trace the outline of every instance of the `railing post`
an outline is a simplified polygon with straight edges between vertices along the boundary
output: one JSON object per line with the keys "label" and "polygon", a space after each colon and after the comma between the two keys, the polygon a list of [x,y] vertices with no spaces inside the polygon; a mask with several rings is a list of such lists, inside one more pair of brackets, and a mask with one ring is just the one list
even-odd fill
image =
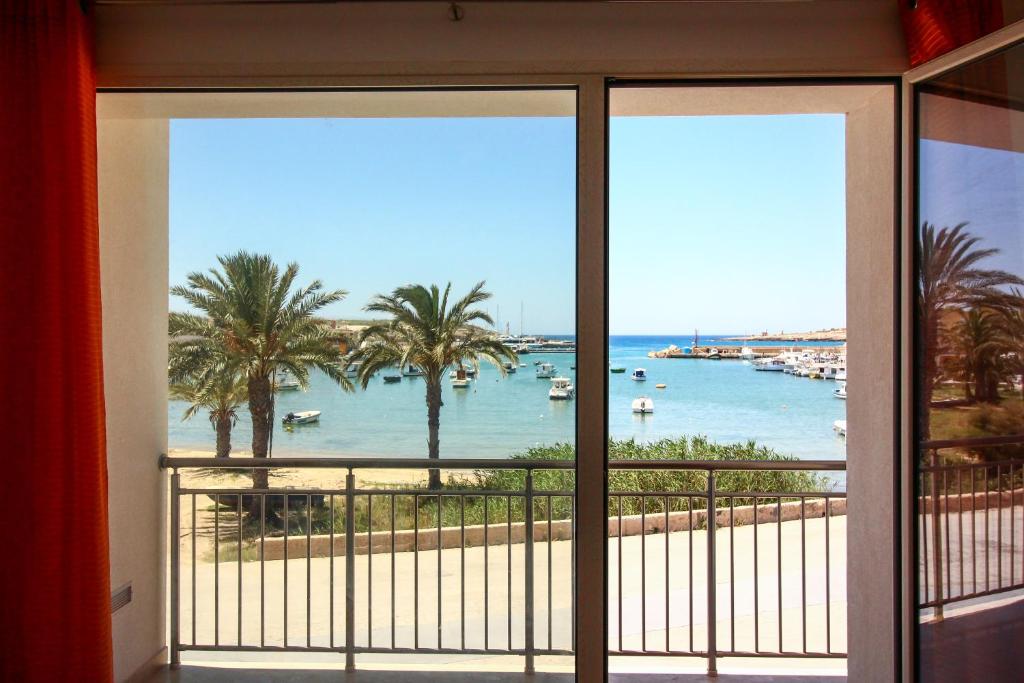
{"label": "railing post", "polygon": [[934,560],[933,564],[934,574],[934,581],[936,604],[934,608],[934,616],[936,620],[943,620],[943,607],[942,603],[943,595],[942,554],[941,544],[942,540],[941,521],[941,512],[939,508],[939,490],[937,472],[939,461],[938,449],[933,449],[931,460],[932,467],[931,478],[932,549]]}
{"label": "railing post", "polygon": [[717,527],[715,470],[708,470],[707,508],[706,513],[707,543],[707,627],[708,633],[707,638],[708,676],[717,676],[717,641],[716,568],[716,531]]}
{"label": "railing post", "polygon": [[[526,469],[526,478],[524,538],[525,548],[525,569],[524,573],[525,587],[525,646],[525,673],[531,676],[534,672],[534,549],[533,469]],[[508,542],[512,542],[511,537]]]}
{"label": "railing post", "polygon": [[170,534],[171,576],[170,587],[170,668],[180,668],[180,662],[180,493],[180,474],[176,468],[171,475],[170,503],[171,507]]}
{"label": "railing post", "polygon": [[345,528],[346,538],[345,542],[346,554],[345,562],[346,566],[346,584],[345,588],[346,616],[345,627],[346,671],[351,672],[355,671],[354,647],[355,643],[355,526],[355,500],[354,496],[355,482],[355,476],[353,471],[350,467],[346,476],[346,517]]}

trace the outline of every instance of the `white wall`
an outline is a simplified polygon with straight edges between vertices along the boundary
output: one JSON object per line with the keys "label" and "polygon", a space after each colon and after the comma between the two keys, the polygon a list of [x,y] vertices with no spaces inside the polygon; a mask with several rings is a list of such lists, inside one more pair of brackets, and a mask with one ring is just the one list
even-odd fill
{"label": "white wall", "polygon": [[113,615],[115,680],[124,681],[164,648],[166,637],[165,547],[167,535],[166,478],[157,466],[157,457],[166,450],[167,428],[166,396],[167,328],[168,125],[166,120],[103,120],[98,121],[100,243],[108,457],[111,581],[112,590],[131,581],[134,600]]}
{"label": "white wall", "polygon": [[899,537],[898,517],[896,411],[898,406],[896,264],[897,236],[895,90],[887,88],[847,114],[847,285],[848,371],[853,380],[852,394],[847,402],[848,440],[847,616],[850,681],[893,681],[897,661],[896,630],[898,619],[896,584],[899,573],[894,553]]}

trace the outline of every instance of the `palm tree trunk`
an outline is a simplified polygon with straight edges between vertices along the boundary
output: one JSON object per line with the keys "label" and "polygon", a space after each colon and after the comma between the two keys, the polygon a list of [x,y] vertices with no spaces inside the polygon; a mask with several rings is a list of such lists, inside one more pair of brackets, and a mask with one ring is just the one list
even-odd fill
{"label": "palm tree trunk", "polygon": [[[439,445],[439,431],[440,411],[443,404],[441,397],[441,378],[428,377],[426,383],[427,387],[426,396],[428,411],[428,457],[435,460],[440,458]],[[429,487],[432,491],[441,488],[440,470],[432,469],[429,473]]]}
{"label": "palm tree trunk", "polygon": [[924,441],[930,440],[930,427],[931,407],[938,366],[938,325],[937,314],[930,315],[924,314],[921,327],[923,335],[919,348],[923,356],[920,387],[921,395],[917,400],[919,440]]}
{"label": "palm tree trunk", "polygon": [[231,441],[232,419],[231,415],[223,415],[216,418],[215,422],[216,438],[216,458],[225,458],[229,457],[231,450]]}
{"label": "palm tree trunk", "polygon": [[[252,453],[254,458],[266,458],[268,454],[268,448],[271,425],[271,383],[268,377],[250,375],[248,379],[248,389],[249,407],[252,423]],[[264,469],[258,469],[253,471],[253,482],[254,488],[268,488],[268,471]]]}

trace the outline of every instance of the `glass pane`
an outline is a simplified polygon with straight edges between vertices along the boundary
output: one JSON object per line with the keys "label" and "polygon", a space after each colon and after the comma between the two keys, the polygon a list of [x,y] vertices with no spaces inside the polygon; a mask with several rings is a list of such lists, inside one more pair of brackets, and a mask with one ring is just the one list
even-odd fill
{"label": "glass pane", "polygon": [[[202,496],[181,496],[181,636],[186,661],[224,656],[212,651],[239,644],[267,662],[281,646],[343,664],[344,653],[379,668],[446,669],[453,654],[475,654],[458,665],[572,671],[574,471],[575,461],[576,94],[572,90],[508,91],[229,94],[217,97],[218,118],[204,118],[202,95],[162,96],[158,104],[168,109],[170,149],[170,384],[167,421],[170,459],[205,457],[197,466],[181,466],[182,486],[202,489]],[[262,466],[240,469],[232,460],[257,457]]]}
{"label": "glass pane", "polygon": [[[608,640],[613,672],[680,672],[695,666],[691,658],[732,657],[757,657],[757,673],[779,675],[793,670],[796,658],[815,658],[815,670],[845,674],[846,628],[845,551],[846,363],[846,118],[831,97],[851,97],[853,90],[806,87],[670,87],[615,87],[610,94],[609,355],[609,508]],[[717,531],[708,516],[711,507],[717,508]],[[807,461],[800,470],[789,469],[795,459]],[[868,391],[854,379],[854,391]]]}
{"label": "glass pane", "polygon": [[1012,651],[1024,636],[1024,603],[1018,602],[1024,585],[1024,531],[1022,497],[1024,487],[1024,181],[1024,46],[1018,46],[951,71],[917,87],[917,311],[916,315],[918,578],[920,673],[924,681],[1009,680],[1019,677]]}

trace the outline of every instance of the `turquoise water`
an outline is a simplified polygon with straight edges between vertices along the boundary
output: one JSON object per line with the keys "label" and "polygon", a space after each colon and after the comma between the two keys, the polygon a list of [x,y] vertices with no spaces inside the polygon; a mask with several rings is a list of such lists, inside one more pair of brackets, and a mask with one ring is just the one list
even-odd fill
{"label": "turquoise water", "polygon": [[[609,351],[611,363],[627,367],[626,374],[609,374],[609,419],[611,436],[646,441],[683,435],[703,434],[721,443],[753,439],[776,450],[803,458],[845,459],[845,441],[832,432],[833,420],[845,418],[845,402],[831,396],[835,382],[794,377],[783,373],[757,372],[745,362],[647,358],[646,353],[674,343],[681,347],[691,344],[689,335],[649,337],[611,337]],[[400,383],[385,385],[378,376],[367,389],[346,394],[322,375],[316,375],[308,392],[281,392],[278,399],[273,448],[274,456],[324,455],[378,457],[426,457],[426,405],[422,378],[404,378]],[[529,354],[520,358],[527,366],[503,379],[494,367],[485,364],[469,389],[454,390],[445,382],[440,434],[442,457],[502,458],[534,446],[574,440],[575,402],[549,400],[550,381],[534,377],[535,361],[554,362],[559,375],[575,378],[575,354]],[[180,421],[186,405],[169,401],[169,448],[213,450],[214,436],[208,421],[200,415],[188,422]],[[284,429],[278,418],[289,411],[321,409],[320,423]],[[233,433],[234,452],[248,451],[252,432],[244,409]],[[656,413],[642,418],[631,414],[631,400],[645,394],[655,399]],[[646,367],[650,379],[645,383],[633,382],[628,374],[636,367]],[[729,345],[712,336],[702,337],[701,344]],[[666,383],[667,389],[655,389],[656,383]]]}

